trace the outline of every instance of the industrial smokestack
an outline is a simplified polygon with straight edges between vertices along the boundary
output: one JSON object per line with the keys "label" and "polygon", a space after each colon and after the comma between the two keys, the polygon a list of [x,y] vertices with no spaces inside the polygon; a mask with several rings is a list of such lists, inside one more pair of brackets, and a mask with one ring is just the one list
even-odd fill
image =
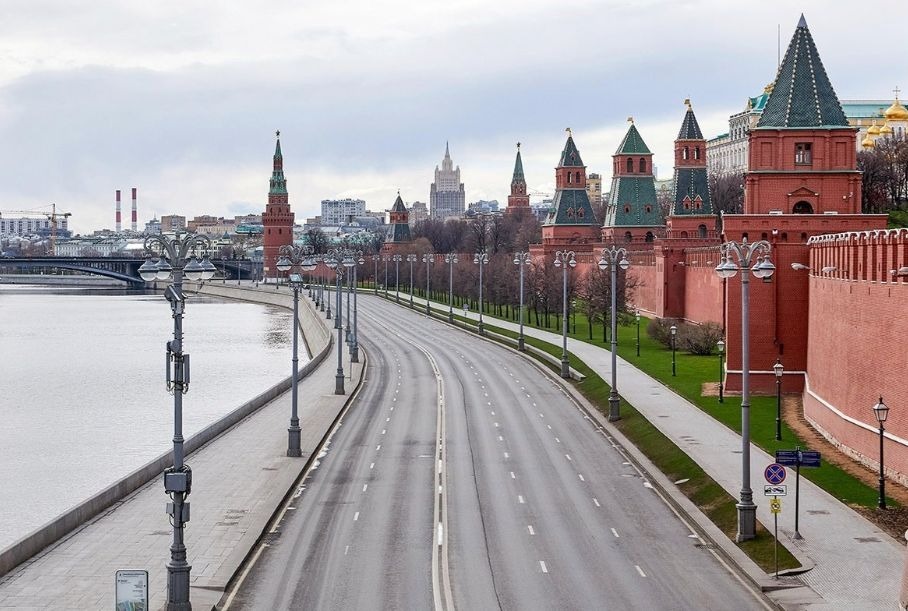
{"label": "industrial smokestack", "polygon": [[131,230],[136,233],[137,230],[137,189],[132,187],[132,198],[131,221]]}
{"label": "industrial smokestack", "polygon": [[121,191],[116,189],[116,216],[115,229],[117,233],[121,232]]}

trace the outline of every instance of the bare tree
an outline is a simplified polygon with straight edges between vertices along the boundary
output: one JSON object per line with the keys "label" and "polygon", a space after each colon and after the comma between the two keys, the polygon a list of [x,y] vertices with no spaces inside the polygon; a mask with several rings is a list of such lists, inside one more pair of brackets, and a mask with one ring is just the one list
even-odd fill
{"label": "bare tree", "polygon": [[744,198],[744,173],[734,173],[725,175],[710,175],[709,180],[710,196],[714,212],[718,214],[722,212],[729,214],[739,214],[743,212]]}
{"label": "bare tree", "polygon": [[330,247],[330,240],[326,233],[319,227],[315,227],[308,230],[305,235],[306,235],[307,242],[313,249],[315,254],[325,254]]}

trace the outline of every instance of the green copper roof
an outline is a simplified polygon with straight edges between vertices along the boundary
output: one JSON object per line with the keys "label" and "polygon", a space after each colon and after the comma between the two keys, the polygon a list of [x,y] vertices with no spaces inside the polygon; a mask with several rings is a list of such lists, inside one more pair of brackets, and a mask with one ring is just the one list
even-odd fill
{"label": "green copper roof", "polygon": [[409,224],[405,223],[395,223],[390,225],[388,238],[390,242],[400,243],[403,242],[411,242],[412,240]]}
{"label": "green copper roof", "polygon": [[279,137],[276,142],[276,146],[274,156],[275,159],[282,159],[282,155]]}
{"label": "green copper roof", "polygon": [[279,138],[278,136],[274,157],[273,173],[269,183],[269,195],[282,195],[287,194],[286,181],[282,169],[282,157]]}
{"label": "green copper roof", "polygon": [[587,191],[582,189],[561,189],[556,191],[553,201],[551,210],[544,224],[549,225],[599,225],[592,208]]}
{"label": "green copper roof", "polygon": [[646,145],[633,123],[631,123],[630,128],[615,153],[619,155],[626,154],[652,154]]}
{"label": "green copper roof", "polygon": [[[706,167],[702,168],[676,168],[674,174],[674,190],[673,215],[712,214],[712,209]],[[689,208],[685,209],[684,204],[685,197],[689,198],[691,203]],[[695,201],[699,195],[701,202],[701,208],[697,210]]]}
{"label": "green copper roof", "polygon": [[398,193],[397,197],[392,207],[391,212],[407,212],[406,207],[399,193]]}
{"label": "green copper roof", "polygon": [[680,130],[677,139],[682,140],[702,140],[703,136],[693,111],[691,107],[688,107]]}
{"label": "green copper roof", "polygon": [[569,135],[562,153],[560,159],[558,167],[584,167],[583,163],[578,150],[573,140],[571,135]]}
{"label": "green copper roof", "polygon": [[756,128],[791,128],[848,126],[848,122],[824,68],[805,20],[802,15],[778,72],[772,92],[769,97]]}
{"label": "green copper roof", "polygon": [[512,184],[517,183],[525,183],[525,179],[521,156],[519,148],[519,144],[518,148],[512,180]]}
{"label": "green copper roof", "polygon": [[609,197],[606,215],[605,226],[660,226],[665,224],[656,196],[654,180],[652,176],[613,177]]}

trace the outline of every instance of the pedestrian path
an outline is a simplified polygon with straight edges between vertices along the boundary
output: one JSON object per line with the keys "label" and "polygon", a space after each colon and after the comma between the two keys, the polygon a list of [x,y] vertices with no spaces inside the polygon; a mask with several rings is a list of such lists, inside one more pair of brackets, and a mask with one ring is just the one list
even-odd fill
{"label": "pedestrian path", "polygon": [[[792,602],[792,608],[808,608],[812,611],[897,609],[901,574],[904,561],[904,547],[853,510],[805,478],[801,478],[799,531],[803,538],[794,540],[794,512],[790,508],[779,515],[779,536],[789,548],[814,563],[814,568],[799,576],[800,580],[823,599],[802,607]],[[617,357],[617,385],[619,393],[667,437],[690,456],[711,477],[735,498],[739,497],[742,477],[741,436],[630,363]],[[768,502],[761,494],[765,468],[775,458],[751,443],[751,479],[758,520],[766,526],[774,523]],[[611,352],[597,346],[569,338],[567,348],[605,380],[611,380]],[[560,346],[562,335],[525,326],[523,334]],[[515,323],[485,316],[485,325],[516,331],[520,327]],[[432,302],[433,309],[446,313],[449,306]],[[478,312],[466,312],[468,318],[478,321]],[[735,547],[728,538],[718,543]],[[419,299],[416,306],[425,308],[425,299]],[[784,604],[785,592],[776,595]]]}
{"label": "pedestrian path", "polygon": [[[264,528],[351,395],[362,376],[364,363],[350,365],[345,351],[346,395],[334,395],[336,366],[332,351],[298,386],[302,458],[287,458],[286,453],[291,399],[288,391],[185,459],[193,471],[190,520],[184,532],[191,571],[191,601],[195,609],[210,609],[221,597],[227,584],[261,535]],[[149,571],[150,609],[161,609],[166,602],[166,570],[172,533],[165,510],[166,497],[160,476],[34,558],[0,578],[0,609],[110,609],[114,607],[114,576],[117,569],[144,569]]]}

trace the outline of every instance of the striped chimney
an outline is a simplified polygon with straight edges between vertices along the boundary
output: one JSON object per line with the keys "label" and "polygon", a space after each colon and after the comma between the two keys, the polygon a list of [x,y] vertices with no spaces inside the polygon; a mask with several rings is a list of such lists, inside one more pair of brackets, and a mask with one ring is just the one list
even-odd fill
{"label": "striped chimney", "polygon": [[136,233],[137,229],[137,188],[132,188],[132,198],[131,221],[131,230]]}
{"label": "striped chimney", "polygon": [[116,189],[116,220],[115,229],[118,234],[121,230],[121,191]]}

